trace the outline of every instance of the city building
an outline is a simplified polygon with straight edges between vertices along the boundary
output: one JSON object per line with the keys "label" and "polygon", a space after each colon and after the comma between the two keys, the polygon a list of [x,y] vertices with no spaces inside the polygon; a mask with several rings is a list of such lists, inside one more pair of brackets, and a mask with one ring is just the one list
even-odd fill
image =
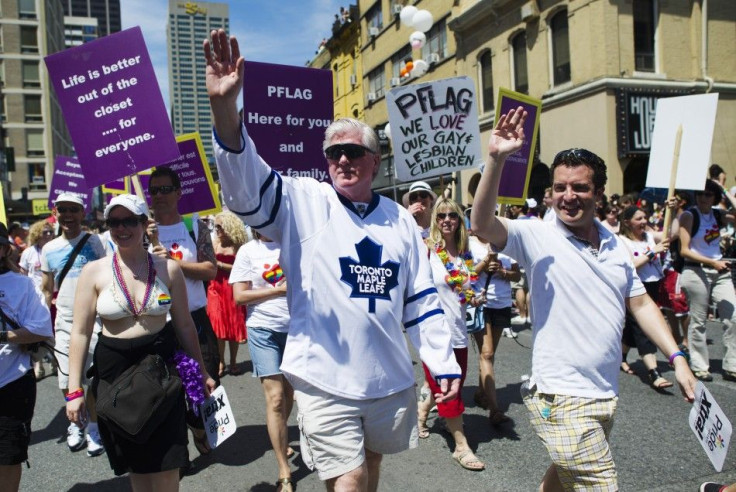
{"label": "city building", "polygon": [[69,48],[81,45],[87,42],[97,39],[99,31],[98,26],[98,19],[91,17],[64,16],[65,36],[65,47]]}
{"label": "city building", "polygon": [[229,33],[229,6],[224,3],[196,2],[169,0],[169,14],[167,34],[171,119],[175,135],[179,135],[198,131],[202,137],[205,155],[213,168],[214,159],[211,140],[209,136],[212,126],[209,101],[205,84],[205,66],[201,59],[202,40],[206,39],[212,29],[224,28]]}
{"label": "city building", "polygon": [[62,0],[64,15],[68,17],[90,17],[97,20],[97,32],[99,38],[121,30],[120,0]]}
{"label": "city building", "polygon": [[2,125],[2,145],[8,166],[8,156],[14,156],[14,170],[7,172],[8,182],[2,187],[7,191],[6,200],[20,201],[13,204],[11,213],[26,209],[30,211],[30,199],[47,197],[55,155],[71,155],[72,146],[55,93],[51,88],[43,57],[64,49],[64,35],[63,12],[60,2],[52,0],[0,0],[0,121]]}

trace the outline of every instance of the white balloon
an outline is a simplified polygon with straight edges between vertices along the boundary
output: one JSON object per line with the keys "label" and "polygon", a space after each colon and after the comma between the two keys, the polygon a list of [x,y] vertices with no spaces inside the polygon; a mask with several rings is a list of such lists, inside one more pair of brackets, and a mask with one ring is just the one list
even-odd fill
{"label": "white balloon", "polygon": [[392,140],[391,130],[390,125],[390,123],[387,123],[384,128],[384,132],[386,136],[389,140]]}
{"label": "white balloon", "polygon": [[414,77],[419,77],[425,74],[428,70],[429,66],[427,62],[422,59],[419,59],[413,62],[414,64],[410,74]]}
{"label": "white balloon", "polygon": [[403,25],[408,27],[412,27],[412,20],[414,16],[418,10],[415,6],[404,6],[400,12],[400,20]]}
{"label": "white balloon", "polygon": [[426,36],[423,32],[419,31],[415,31],[409,36],[409,41],[413,49],[421,49],[426,42]]}
{"label": "white balloon", "polygon": [[414,15],[411,21],[412,23],[411,25],[419,31],[424,32],[429,31],[432,27],[434,23],[433,16],[429,11],[425,10],[418,10]]}

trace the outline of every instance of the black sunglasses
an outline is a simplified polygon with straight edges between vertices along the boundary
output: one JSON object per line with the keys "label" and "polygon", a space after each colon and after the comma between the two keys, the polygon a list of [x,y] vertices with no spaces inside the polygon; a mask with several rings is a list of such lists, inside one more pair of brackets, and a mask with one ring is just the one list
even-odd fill
{"label": "black sunglasses", "polygon": [[122,225],[127,228],[133,228],[142,222],[140,218],[136,216],[130,216],[125,218],[120,219],[116,218],[109,218],[106,220],[106,224],[109,229],[113,229],[118,227]]}
{"label": "black sunglasses", "polygon": [[417,192],[412,192],[409,196],[409,203],[414,202],[418,200],[419,199],[426,199],[431,197],[431,196],[428,192],[424,191],[421,191]]}
{"label": "black sunglasses", "polygon": [[448,213],[437,213],[436,216],[438,220],[444,220],[449,217],[451,219],[455,220],[459,220],[459,214],[455,212],[450,212]]}
{"label": "black sunglasses", "polygon": [[149,193],[153,196],[160,194],[167,195],[178,189],[176,186],[168,185],[164,186],[153,186],[149,188]]}
{"label": "black sunglasses", "polygon": [[62,207],[57,207],[56,210],[60,213],[78,213],[84,210],[80,207],[70,207],[60,206]]}
{"label": "black sunglasses", "polygon": [[331,160],[339,160],[343,154],[349,159],[356,159],[362,157],[367,153],[373,154],[373,151],[361,145],[348,143],[349,144],[339,144],[333,145],[325,149],[324,153],[327,158]]}

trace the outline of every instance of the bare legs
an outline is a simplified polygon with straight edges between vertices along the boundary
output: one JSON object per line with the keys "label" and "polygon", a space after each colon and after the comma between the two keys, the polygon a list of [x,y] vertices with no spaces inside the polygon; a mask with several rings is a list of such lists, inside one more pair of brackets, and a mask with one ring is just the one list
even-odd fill
{"label": "bare legs", "polygon": [[18,492],[21,478],[22,468],[20,463],[16,465],[0,465],[0,492]]}
{"label": "bare legs", "polygon": [[129,473],[132,491],[134,492],[156,492],[179,491],[179,469],[175,469],[156,473],[143,474]]}
{"label": "bare legs", "polygon": [[365,454],[366,460],[357,468],[347,473],[335,478],[326,481],[327,490],[331,492],[345,492],[349,491],[368,492],[376,492],[378,488],[378,484],[380,476],[380,466],[382,459],[382,455],[366,449]]}
{"label": "bare legs", "polygon": [[[279,470],[279,478],[289,478],[291,474],[287,456],[288,440],[287,421],[292,409],[294,400],[292,387],[284,377],[280,374],[260,378],[266,400],[266,421],[269,437],[276,456]],[[282,490],[292,490],[287,486],[282,486]]]}
{"label": "bare legs", "polygon": [[227,341],[223,339],[217,339],[218,346],[219,358],[220,361],[219,366],[219,376],[222,377],[225,371],[225,349],[226,341],[229,349],[230,361],[229,370],[231,375],[236,375],[240,374],[240,370],[237,367],[237,355],[239,347],[239,342],[235,341]]}

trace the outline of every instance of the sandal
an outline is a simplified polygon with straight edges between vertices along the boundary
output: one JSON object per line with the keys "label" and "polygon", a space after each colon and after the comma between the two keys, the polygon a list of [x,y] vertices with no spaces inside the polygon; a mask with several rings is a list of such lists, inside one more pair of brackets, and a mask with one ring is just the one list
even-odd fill
{"label": "sandal", "polygon": [[194,446],[201,455],[205,455],[209,453],[211,449],[208,442],[206,432],[202,429],[197,429],[191,428]]}
{"label": "sandal", "polygon": [[656,390],[659,390],[671,387],[673,386],[673,383],[662,377],[656,369],[649,370],[649,378],[651,386]]}
{"label": "sandal", "polygon": [[421,439],[425,439],[429,437],[430,433],[429,429],[426,424],[427,420],[426,418],[423,419],[419,418],[418,421],[418,437]]}
{"label": "sandal", "polygon": [[231,364],[229,368],[229,371],[230,375],[235,376],[242,374],[241,370],[237,364]]}
{"label": "sandal", "polygon": [[286,477],[284,478],[279,478],[276,482],[277,492],[293,492],[293,484],[290,477]]}
{"label": "sandal", "polygon": [[489,417],[490,422],[492,426],[497,426],[511,421],[512,419],[499,410],[494,411],[490,412]]}
{"label": "sandal", "polygon": [[627,362],[623,361],[620,365],[620,371],[630,375],[636,374],[635,373],[631,368]]}
{"label": "sandal", "polygon": [[469,449],[464,452],[459,454],[456,452],[452,454],[452,458],[463,468],[472,471],[481,471],[485,469],[484,463],[477,458],[470,449]]}
{"label": "sandal", "polygon": [[295,450],[289,446],[287,448],[286,455],[287,459],[289,459],[295,455]]}
{"label": "sandal", "polygon": [[218,377],[221,378],[225,375],[225,365],[222,363],[219,364]]}

